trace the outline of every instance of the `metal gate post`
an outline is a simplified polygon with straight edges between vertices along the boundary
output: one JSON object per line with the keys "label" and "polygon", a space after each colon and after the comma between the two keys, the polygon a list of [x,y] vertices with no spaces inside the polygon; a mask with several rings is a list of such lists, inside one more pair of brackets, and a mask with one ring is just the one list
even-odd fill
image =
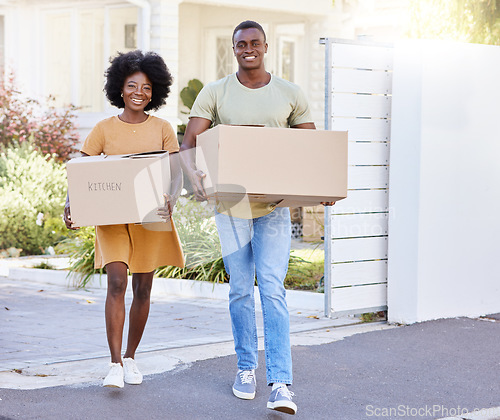
{"label": "metal gate post", "polygon": [[[331,271],[332,239],[331,224],[332,206],[325,206],[324,217],[324,278],[324,311],[325,317],[331,317],[332,307],[332,286]],[[332,97],[331,93],[332,89],[331,70],[331,42],[329,38],[321,38],[319,43],[325,45],[325,117],[324,124],[325,130],[329,130],[331,127],[331,105]]]}
{"label": "metal gate post", "polygon": [[332,246],[331,233],[331,222],[332,206],[325,206],[324,217],[324,297],[325,313],[325,317],[331,317],[332,307],[332,281],[331,277],[332,273],[331,260],[331,250]]}

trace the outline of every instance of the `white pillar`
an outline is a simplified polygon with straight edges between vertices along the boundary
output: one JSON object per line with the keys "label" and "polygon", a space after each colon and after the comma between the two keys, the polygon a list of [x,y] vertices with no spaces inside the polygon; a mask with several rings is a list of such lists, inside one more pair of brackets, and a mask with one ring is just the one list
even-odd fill
{"label": "white pillar", "polygon": [[497,73],[500,66],[500,47],[439,41],[405,41],[396,45],[394,63],[389,204],[391,215],[389,219],[388,305],[390,322],[407,323],[460,316],[476,316],[500,312],[500,273],[498,269],[498,239],[500,235],[500,179],[498,121],[500,114],[500,80]]}
{"label": "white pillar", "polygon": [[174,127],[180,123],[178,116],[178,99],[179,59],[179,42],[178,38],[179,30],[179,6],[180,0],[151,0],[151,49],[161,55],[165,61],[174,79],[169,96],[167,99],[167,105],[162,108],[158,113],[158,115],[170,121]]}

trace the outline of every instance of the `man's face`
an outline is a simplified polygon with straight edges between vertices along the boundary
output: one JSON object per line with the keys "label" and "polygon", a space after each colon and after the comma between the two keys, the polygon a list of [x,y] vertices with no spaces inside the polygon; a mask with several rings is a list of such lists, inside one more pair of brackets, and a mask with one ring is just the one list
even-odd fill
{"label": "man's face", "polygon": [[237,31],[234,36],[233,51],[240,68],[247,70],[256,69],[260,68],[264,66],[264,56],[267,51],[268,44],[264,40],[264,35],[257,28],[250,28]]}

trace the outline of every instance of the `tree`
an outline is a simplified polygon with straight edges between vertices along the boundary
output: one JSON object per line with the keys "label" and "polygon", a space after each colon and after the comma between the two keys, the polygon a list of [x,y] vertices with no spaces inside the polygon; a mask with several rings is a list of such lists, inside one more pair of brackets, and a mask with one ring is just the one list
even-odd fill
{"label": "tree", "polygon": [[410,0],[410,24],[408,35],[411,38],[443,39],[475,43],[500,45],[500,0]]}

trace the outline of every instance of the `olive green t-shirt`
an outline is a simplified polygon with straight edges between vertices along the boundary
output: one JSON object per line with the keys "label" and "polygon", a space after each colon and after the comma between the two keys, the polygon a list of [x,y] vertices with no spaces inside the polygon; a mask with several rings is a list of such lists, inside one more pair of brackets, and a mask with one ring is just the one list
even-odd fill
{"label": "olive green t-shirt", "polygon": [[[292,127],[299,124],[313,122],[308,103],[300,87],[293,83],[272,75],[269,83],[261,88],[253,89],[247,87],[240,83],[235,73],[206,85],[198,95],[190,113],[190,117],[200,117],[210,120],[216,125],[220,124],[235,125],[254,125],[270,127]],[[217,203],[217,211],[227,214],[228,207],[233,216],[244,218],[260,217],[273,211],[276,206],[263,203],[249,203],[244,200],[237,205],[233,203]]]}

